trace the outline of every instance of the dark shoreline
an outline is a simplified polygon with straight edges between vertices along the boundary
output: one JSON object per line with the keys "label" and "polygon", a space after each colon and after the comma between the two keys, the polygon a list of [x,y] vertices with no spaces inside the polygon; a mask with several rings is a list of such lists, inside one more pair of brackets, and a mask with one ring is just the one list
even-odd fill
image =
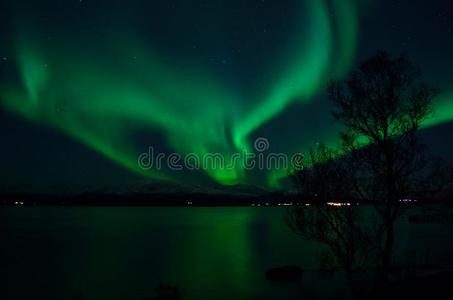
{"label": "dark shoreline", "polygon": [[[282,193],[273,193],[261,195],[214,194],[181,193],[159,194],[86,194],[68,195],[46,194],[27,194],[0,194],[0,206],[88,206],[113,207],[117,206],[160,207],[232,207],[256,206],[265,207],[270,206],[275,207],[310,204],[310,201],[305,201],[290,195]],[[416,202],[401,204],[405,205],[446,204],[450,205],[453,204],[452,200],[442,199],[421,199]],[[368,201],[352,200],[339,200],[334,202],[350,203],[353,205],[367,205],[372,203]]]}

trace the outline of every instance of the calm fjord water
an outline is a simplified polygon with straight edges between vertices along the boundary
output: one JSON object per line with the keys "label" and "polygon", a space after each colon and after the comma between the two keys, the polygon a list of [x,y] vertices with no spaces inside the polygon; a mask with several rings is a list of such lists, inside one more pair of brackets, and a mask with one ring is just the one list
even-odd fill
{"label": "calm fjord water", "polygon": [[[284,221],[285,209],[241,207],[231,208],[205,208],[101,207],[1,207],[0,212],[1,231],[0,262],[1,299],[144,299],[153,295],[155,286],[161,282],[178,285],[188,299],[297,299],[298,290],[306,286],[322,290],[324,285],[333,283],[321,280],[317,274],[318,258],[325,248],[319,244],[303,240],[288,229]],[[402,251],[413,251],[434,255],[439,262],[448,263],[453,249],[451,239],[453,226],[423,225],[409,225],[403,217],[397,237],[398,248]],[[301,282],[285,284],[269,283],[263,275],[268,268],[286,264],[300,264],[306,271]]]}

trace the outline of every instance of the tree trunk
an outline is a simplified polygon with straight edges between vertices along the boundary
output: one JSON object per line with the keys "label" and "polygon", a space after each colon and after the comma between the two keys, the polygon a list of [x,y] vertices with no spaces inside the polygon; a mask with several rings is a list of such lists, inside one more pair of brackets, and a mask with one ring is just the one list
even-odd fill
{"label": "tree trunk", "polygon": [[394,240],[394,222],[391,220],[387,220],[386,226],[387,228],[387,232],[383,250],[382,265],[382,279],[383,283],[387,283],[389,279],[390,272],[392,267],[392,256]]}
{"label": "tree trunk", "polygon": [[387,201],[384,214],[383,219],[386,229],[386,234],[383,248],[382,259],[382,281],[384,284],[388,282],[391,269],[392,265],[392,253],[394,241],[394,221],[395,223],[394,213],[393,209],[397,206],[399,200],[397,196],[396,185],[396,177],[394,171],[395,162],[394,159],[394,154],[393,150],[391,146],[386,143],[384,147],[384,152],[386,155],[387,160],[386,165],[386,172],[387,176],[386,180],[387,184]]}

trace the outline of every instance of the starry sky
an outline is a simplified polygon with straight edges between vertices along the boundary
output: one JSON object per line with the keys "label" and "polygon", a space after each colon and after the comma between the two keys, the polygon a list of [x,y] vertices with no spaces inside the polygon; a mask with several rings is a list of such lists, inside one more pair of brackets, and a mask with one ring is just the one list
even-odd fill
{"label": "starry sky", "polygon": [[0,152],[0,187],[4,190],[30,190],[41,186],[67,186],[80,184],[107,185],[138,181],[163,181],[201,185],[224,185],[249,184],[271,189],[280,187],[287,169],[246,170],[239,164],[232,169],[212,168],[197,170],[142,169],[136,161],[140,154],[152,147],[155,152],[203,155],[207,153],[222,153],[226,164],[233,153],[253,152],[253,141],[260,136],[269,140],[269,151],[289,154],[304,151],[319,142],[334,144],[341,126],[333,122],[325,92],[326,83],[331,79],[342,79],[359,63],[379,50],[386,50],[395,55],[406,54],[423,72],[423,81],[443,90],[435,102],[436,112],[424,125],[424,134],[438,153],[448,156],[453,147],[446,137],[451,134],[453,115],[453,6],[450,0],[413,1],[379,0],[176,0],[108,0],[80,0],[50,1],[2,0],[0,4],[0,130],[2,145]]}

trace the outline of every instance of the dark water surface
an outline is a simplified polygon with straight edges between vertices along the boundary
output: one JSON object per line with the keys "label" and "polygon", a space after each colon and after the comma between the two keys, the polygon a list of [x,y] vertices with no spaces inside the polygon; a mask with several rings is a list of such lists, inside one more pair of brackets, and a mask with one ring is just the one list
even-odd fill
{"label": "dark water surface", "polygon": [[[72,207],[1,207],[0,212],[1,237],[0,254],[0,299],[144,299],[153,295],[154,287],[160,282],[178,285],[188,299],[295,299],[303,287],[326,292],[327,287],[336,284],[319,278],[317,271],[319,254],[324,251],[323,245],[303,240],[291,232],[284,223],[285,209],[241,207],[233,208],[162,208],[116,207],[112,208]],[[434,258],[439,263],[447,264],[451,262],[453,226],[436,224],[410,225],[403,217],[396,237],[399,251],[406,253],[415,253],[419,260]],[[286,264],[300,264],[306,271],[301,282],[285,284],[269,283],[263,275],[267,268]]]}

